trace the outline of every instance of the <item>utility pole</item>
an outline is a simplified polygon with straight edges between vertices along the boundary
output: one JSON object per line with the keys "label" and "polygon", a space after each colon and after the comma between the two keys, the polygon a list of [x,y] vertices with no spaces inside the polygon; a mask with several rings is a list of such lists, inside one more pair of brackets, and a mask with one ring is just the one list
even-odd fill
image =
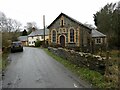
{"label": "utility pole", "polygon": [[43,21],[44,33],[44,48],[45,46],[45,15],[43,15]]}

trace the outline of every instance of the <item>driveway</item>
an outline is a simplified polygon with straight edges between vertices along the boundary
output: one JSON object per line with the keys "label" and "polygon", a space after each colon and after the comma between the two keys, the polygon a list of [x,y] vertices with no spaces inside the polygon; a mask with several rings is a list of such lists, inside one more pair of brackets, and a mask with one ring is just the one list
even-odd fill
{"label": "driveway", "polygon": [[89,88],[90,86],[83,81],[81,80],[72,73],[61,64],[45,53],[44,50],[37,48],[28,47],[24,47],[24,51],[23,52],[19,52],[10,54],[11,63],[10,64],[7,68],[5,75],[3,78],[3,88]]}

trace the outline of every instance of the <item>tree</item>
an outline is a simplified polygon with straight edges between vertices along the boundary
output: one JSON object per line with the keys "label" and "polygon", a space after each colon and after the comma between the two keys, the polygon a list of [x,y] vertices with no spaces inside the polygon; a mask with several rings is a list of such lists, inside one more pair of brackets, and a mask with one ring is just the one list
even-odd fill
{"label": "tree", "polygon": [[22,31],[22,36],[26,36],[27,34],[27,32],[25,28],[23,32]]}
{"label": "tree", "polygon": [[17,40],[17,38],[19,35],[19,34],[21,23],[13,19],[9,18],[7,18],[5,14],[2,12],[0,12],[0,31],[2,34],[2,47],[8,47],[10,45],[11,41]]}
{"label": "tree", "polygon": [[[120,48],[120,42],[119,44],[120,36],[120,0],[117,4],[117,6],[114,12],[114,20],[116,20],[115,26],[116,28],[115,29],[116,35],[115,44],[118,48],[119,50]],[[115,16],[116,16],[116,17],[115,18]]]}
{"label": "tree", "polygon": [[21,28],[21,23],[16,20],[8,18],[8,20],[7,25],[8,23],[7,28],[9,30],[7,30],[11,35],[8,36],[11,37],[11,41],[17,41],[17,38],[20,34],[20,28],[21,30],[20,26]]}
{"label": "tree", "polygon": [[34,22],[28,22],[26,27],[29,35],[32,31],[33,27],[37,29],[37,24]]}
{"label": "tree", "polygon": [[119,8],[117,8],[119,4],[115,3],[114,4],[112,4],[114,3],[108,4],[103,7],[100,11],[96,12],[96,14],[94,14],[94,21],[97,28],[97,29],[107,35],[108,42],[108,46],[111,48],[118,47],[117,43],[118,43],[117,39],[118,41],[118,36],[120,35],[118,35],[120,28],[119,30],[120,22],[119,24],[120,19],[120,17],[119,19],[120,13],[119,15],[120,10],[117,9]]}
{"label": "tree", "polygon": [[18,32],[22,29],[20,28],[22,24],[18,21],[14,20],[13,21],[13,30]]}
{"label": "tree", "polygon": [[0,12],[0,31],[3,31],[1,32],[6,31],[7,21],[7,19],[4,13],[2,12]]}

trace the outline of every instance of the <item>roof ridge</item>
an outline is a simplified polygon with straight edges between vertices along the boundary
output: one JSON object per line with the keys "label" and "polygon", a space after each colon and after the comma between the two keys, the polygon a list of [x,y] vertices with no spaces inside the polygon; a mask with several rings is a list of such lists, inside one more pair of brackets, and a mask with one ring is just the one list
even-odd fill
{"label": "roof ridge", "polygon": [[89,29],[90,30],[92,30],[92,28],[90,28],[79,21],[73,18],[62,12],[61,12],[57,18],[46,28],[49,28],[61,15],[63,15],[75,22],[82,26],[83,26]]}

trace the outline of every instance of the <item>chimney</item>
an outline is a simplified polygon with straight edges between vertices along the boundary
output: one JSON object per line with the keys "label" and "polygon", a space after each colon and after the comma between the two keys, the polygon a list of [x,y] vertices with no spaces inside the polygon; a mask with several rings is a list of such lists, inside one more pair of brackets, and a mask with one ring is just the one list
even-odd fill
{"label": "chimney", "polygon": [[35,31],[35,27],[34,28],[33,26],[32,31]]}

